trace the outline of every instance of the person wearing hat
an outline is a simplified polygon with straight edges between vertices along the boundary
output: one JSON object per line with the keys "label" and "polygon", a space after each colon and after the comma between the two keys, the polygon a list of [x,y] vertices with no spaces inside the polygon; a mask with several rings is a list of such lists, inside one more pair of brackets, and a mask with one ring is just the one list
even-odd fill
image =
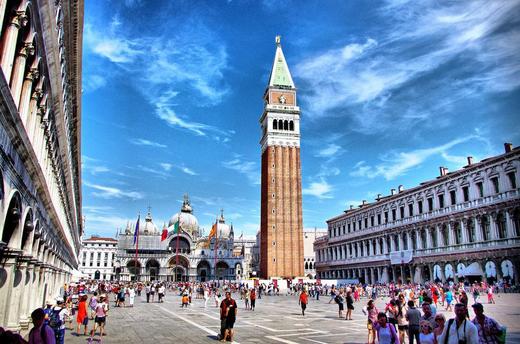
{"label": "person wearing hat", "polygon": [[69,314],[68,310],[62,297],[58,297],[56,300],[56,305],[52,309],[49,320],[49,324],[54,331],[56,340],[56,344],[63,344],[65,336],[65,321]]}
{"label": "person wearing hat", "polygon": [[472,320],[473,324],[477,327],[478,332],[479,344],[499,344],[498,337],[502,332],[503,328],[492,318],[484,315],[484,306],[480,303],[474,303],[472,307],[476,317]]}
{"label": "person wearing hat", "polygon": [[101,340],[104,334],[104,329],[106,321],[106,317],[108,312],[108,304],[106,303],[107,299],[107,298],[106,294],[101,294],[99,298],[99,301],[96,306],[95,315],[95,322],[92,330],[91,331],[90,340],[92,341],[93,338],[95,334],[97,327],[99,326],[100,331],[99,335]]}

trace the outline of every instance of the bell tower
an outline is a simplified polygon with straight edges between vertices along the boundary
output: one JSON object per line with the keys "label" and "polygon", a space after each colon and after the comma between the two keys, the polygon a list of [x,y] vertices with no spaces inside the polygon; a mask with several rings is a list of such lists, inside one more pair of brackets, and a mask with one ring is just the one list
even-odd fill
{"label": "bell tower", "polygon": [[264,108],[260,121],[262,133],[261,143],[261,221],[260,268],[262,278],[279,277],[291,278],[303,275],[304,256],[303,251],[302,201],[301,180],[300,143],[300,110],[297,104],[297,98],[296,89],[281,47],[280,36],[277,36],[275,57],[268,85],[264,94]]}

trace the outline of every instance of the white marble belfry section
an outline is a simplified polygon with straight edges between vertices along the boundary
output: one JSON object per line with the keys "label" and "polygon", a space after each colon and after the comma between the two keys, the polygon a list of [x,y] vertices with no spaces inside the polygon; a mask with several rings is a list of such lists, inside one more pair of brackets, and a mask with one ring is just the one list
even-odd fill
{"label": "white marble belfry section", "polygon": [[77,270],[82,228],[80,168],[81,78],[83,16],[83,0],[70,1],[0,0],[0,156],[0,326],[9,329],[26,333],[30,325],[30,314],[35,308],[44,306],[45,300],[55,298],[64,284],[70,281],[73,271]]}

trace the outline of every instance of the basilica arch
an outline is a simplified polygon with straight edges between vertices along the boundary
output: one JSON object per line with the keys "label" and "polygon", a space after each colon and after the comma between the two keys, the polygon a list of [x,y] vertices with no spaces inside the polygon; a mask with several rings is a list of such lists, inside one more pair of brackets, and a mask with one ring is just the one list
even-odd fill
{"label": "basilica arch", "polygon": [[212,274],[211,267],[210,263],[206,260],[204,259],[199,262],[197,266],[197,279],[202,282],[204,282],[210,279],[211,279]]}
{"label": "basilica arch", "polygon": [[146,264],[146,273],[149,277],[149,280],[152,281],[157,279],[160,272],[160,264],[157,260],[153,259],[149,259]]}
{"label": "basilica arch", "polygon": [[189,277],[189,266],[190,268],[189,260],[185,256],[181,255],[176,256],[174,255],[169,259],[168,264],[168,272],[167,281],[187,281]]}

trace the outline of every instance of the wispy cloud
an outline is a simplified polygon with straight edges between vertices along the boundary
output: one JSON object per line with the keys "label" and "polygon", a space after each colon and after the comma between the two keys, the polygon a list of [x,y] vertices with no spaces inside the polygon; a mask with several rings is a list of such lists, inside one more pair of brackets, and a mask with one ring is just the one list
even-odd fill
{"label": "wispy cloud", "polygon": [[302,194],[314,196],[320,199],[327,199],[332,198],[332,194],[331,193],[333,190],[332,186],[323,178],[319,178],[321,179],[319,181],[315,181],[310,183],[307,188],[302,189]]}
{"label": "wispy cloud", "polygon": [[86,92],[92,92],[98,89],[103,87],[107,84],[107,80],[102,76],[90,73],[85,75],[83,78],[83,91]]}
{"label": "wispy cloud", "polygon": [[117,198],[115,199],[126,198],[132,199],[134,200],[141,199],[145,196],[141,193],[136,191],[128,191],[113,187],[106,186],[97,184],[94,184],[84,180],[83,185],[98,191],[92,192],[92,195],[101,198],[108,199],[112,199]]}
{"label": "wispy cloud", "polygon": [[186,130],[200,136],[207,136],[219,142],[228,142],[234,132],[189,119],[188,114],[179,115],[176,103],[172,101],[182,89],[185,93],[192,91],[199,95],[192,104],[199,107],[218,104],[229,92],[229,87],[225,81],[223,73],[228,67],[228,57],[225,46],[215,33],[199,22],[186,18],[182,25],[176,24],[177,35],[167,35],[159,37],[133,37],[128,34],[118,16],[114,16],[107,31],[102,32],[94,29],[92,25],[85,25],[85,46],[93,53],[109,60],[127,72],[132,74],[137,86],[155,109],[155,115],[172,127]]}
{"label": "wispy cloud", "polygon": [[161,148],[165,148],[168,146],[166,145],[145,139],[139,138],[135,139],[131,139],[129,140],[132,144],[137,145],[148,146]]}
{"label": "wispy cloud", "polygon": [[173,165],[169,163],[160,163],[159,165],[167,172],[168,172],[172,169]]}
{"label": "wispy cloud", "polygon": [[433,156],[438,155],[445,157],[447,161],[453,162],[454,159],[447,153],[450,148],[465,142],[472,140],[479,139],[477,135],[472,135],[463,138],[459,138],[438,146],[423,149],[419,149],[406,152],[392,152],[381,157],[382,162],[374,166],[370,166],[364,161],[360,161],[354,166],[354,170],[349,175],[357,177],[373,178],[381,176],[388,180],[392,180],[408,172]]}
{"label": "wispy cloud", "polygon": [[240,155],[235,155],[235,158],[231,160],[223,162],[222,165],[226,168],[233,170],[245,175],[253,185],[260,185],[260,174],[259,169],[256,162],[243,160]]}
{"label": "wispy cloud", "polygon": [[181,166],[180,168],[182,172],[184,172],[186,174],[194,176],[199,175],[191,169],[185,166]]}
{"label": "wispy cloud", "polygon": [[[316,120],[324,116],[350,116],[354,121],[351,129],[371,134],[384,132],[388,129],[406,130],[413,126],[431,124],[433,115],[439,124],[450,119],[439,120],[439,116],[445,110],[442,105],[491,92],[508,92],[520,86],[520,63],[514,58],[520,51],[516,42],[520,37],[520,30],[503,26],[513,22],[520,8],[520,2],[514,0],[489,2],[480,1],[445,3],[430,1],[418,2],[392,1],[378,12],[382,23],[389,23],[381,28],[379,36],[353,40],[341,46],[323,51],[301,61],[295,68],[295,75],[301,79],[304,89],[315,90],[303,95],[306,105]],[[462,61],[459,69],[443,74],[442,67],[456,59]],[[421,78],[421,87],[430,98],[418,98],[416,83]],[[441,104],[432,104],[431,97],[442,100]],[[423,79],[428,75],[432,76],[430,81]],[[333,94],[333,97],[323,97],[323,94]],[[456,77],[457,85],[452,81]]]}
{"label": "wispy cloud", "polygon": [[323,147],[317,151],[316,155],[317,157],[326,158],[330,158],[340,156],[343,151],[342,147],[334,143],[330,143]]}

